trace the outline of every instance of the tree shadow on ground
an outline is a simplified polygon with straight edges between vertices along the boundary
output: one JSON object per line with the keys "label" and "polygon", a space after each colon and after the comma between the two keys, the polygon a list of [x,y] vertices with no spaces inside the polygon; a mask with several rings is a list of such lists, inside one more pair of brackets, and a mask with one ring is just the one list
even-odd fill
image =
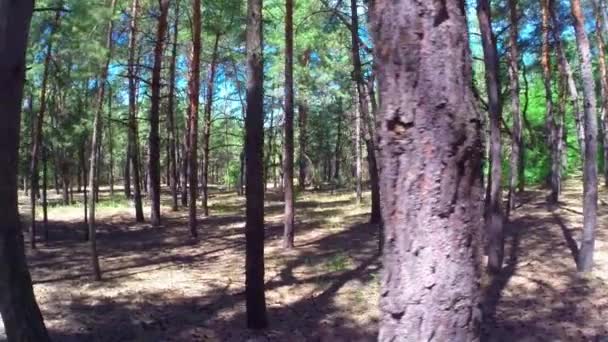
{"label": "tree shadow on ground", "polygon": [[[506,226],[506,259],[503,271],[499,276],[489,277],[484,287],[484,298],[483,302],[484,316],[482,341],[595,341],[608,335],[608,325],[605,319],[608,305],[605,281],[595,276],[582,276],[576,272],[576,258],[578,251],[575,236],[580,233],[580,228],[572,222],[580,220],[577,209],[562,210],[569,205],[571,199],[566,196],[558,207],[548,207],[542,196],[536,196],[517,211],[516,218]],[[605,239],[604,233],[600,233],[599,239]]]}
{"label": "tree shadow on ground", "polygon": [[[88,244],[83,239],[83,225],[79,222],[50,222],[51,241],[42,244],[37,251],[28,251],[28,257],[39,298],[42,290],[41,307],[54,341],[242,341],[257,334],[245,329],[244,304],[244,218],[238,212],[215,217],[200,218],[199,240],[191,239],[187,228],[187,215],[180,211],[164,218],[162,228],[153,228],[148,224],[135,224],[129,215],[116,215],[100,221],[98,227],[98,244],[104,280],[98,284],[90,281]],[[267,297],[270,328],[262,333],[263,339],[275,341],[372,341],[376,339],[377,322],[364,301],[371,300],[375,303],[379,265],[377,251],[377,227],[361,223],[367,221],[367,214],[350,214],[341,208],[351,202],[326,198],[320,203],[313,199],[298,203],[296,209],[301,218],[296,227],[296,250],[283,252],[278,248],[281,228],[274,220],[267,223]],[[183,270],[194,274],[188,281],[192,289],[185,290],[178,280],[167,279]],[[141,277],[161,273],[156,287],[143,287]],[[337,216],[345,218],[341,224],[328,223]],[[359,304],[353,315],[352,302]],[[165,282],[175,281],[175,286]]]}

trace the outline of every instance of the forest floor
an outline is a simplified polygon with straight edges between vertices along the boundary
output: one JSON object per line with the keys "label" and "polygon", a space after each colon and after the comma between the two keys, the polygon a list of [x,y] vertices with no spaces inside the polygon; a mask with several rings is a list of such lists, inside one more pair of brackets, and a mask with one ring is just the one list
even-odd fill
{"label": "forest floor", "polygon": [[[103,275],[103,282],[91,281],[88,243],[84,241],[83,207],[77,205],[67,206],[53,205],[49,210],[49,242],[40,242],[37,251],[26,248],[37,298],[54,341],[325,341],[375,341],[377,332],[380,259],[378,255],[377,227],[367,224],[369,196],[359,206],[351,192],[307,191],[297,196],[296,250],[284,252],[281,247],[283,206],[280,197],[272,192],[267,195],[266,291],[270,329],[258,335],[245,329],[244,283],[244,198],[231,193],[215,191],[210,198],[210,217],[200,217],[198,241],[191,239],[187,227],[187,211],[170,212],[168,193],[163,199],[163,227],[133,223],[133,211],[118,190],[112,199],[105,188],[98,209],[98,247]],[[601,203],[596,248],[596,265],[593,274],[584,277],[576,275],[574,258],[582,221],[580,182],[570,181],[565,186],[561,202],[553,208],[547,207],[543,190],[529,190],[520,196],[522,203],[512,215],[506,234],[505,267],[501,277],[483,279],[485,321],[483,325],[484,341],[597,341],[608,335],[608,233],[605,228],[608,221],[608,206]],[[21,209],[26,221],[27,208],[24,204]],[[53,191],[53,201],[59,201]]]}

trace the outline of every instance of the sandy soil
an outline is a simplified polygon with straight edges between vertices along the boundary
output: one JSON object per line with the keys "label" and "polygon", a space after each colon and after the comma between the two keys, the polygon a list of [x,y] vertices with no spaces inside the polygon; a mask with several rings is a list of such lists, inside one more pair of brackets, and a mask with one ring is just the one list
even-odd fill
{"label": "sandy soil", "polygon": [[[37,297],[54,341],[372,341],[376,339],[379,259],[377,251],[377,227],[366,224],[368,199],[358,206],[350,192],[307,192],[300,195],[297,207],[296,250],[285,253],[280,247],[282,203],[277,195],[271,193],[267,199],[266,282],[270,329],[262,333],[252,333],[245,328],[244,305],[244,199],[230,193],[214,193],[211,199],[211,217],[200,219],[198,240],[192,240],[187,229],[186,211],[171,212],[166,202],[163,206],[164,224],[160,229],[132,222],[133,210],[120,205],[102,205],[99,217],[98,242],[104,281],[91,282],[88,245],[83,241],[82,207],[56,207],[50,209],[50,240],[28,255]],[[507,229],[504,273],[496,278],[484,277],[484,341],[602,341],[608,334],[608,236],[605,228],[608,221],[608,206],[600,205],[595,272],[585,276],[576,275],[574,257],[582,221],[580,182],[566,183],[561,203],[552,209],[545,205],[546,191],[529,191],[521,195],[522,203],[513,214]]]}

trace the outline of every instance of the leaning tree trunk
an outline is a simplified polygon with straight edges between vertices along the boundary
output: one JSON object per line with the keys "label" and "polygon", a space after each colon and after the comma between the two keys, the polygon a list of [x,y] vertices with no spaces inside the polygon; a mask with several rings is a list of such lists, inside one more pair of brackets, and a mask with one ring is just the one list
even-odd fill
{"label": "leaning tree trunk", "polygon": [[151,95],[151,106],[149,115],[150,129],[148,142],[149,146],[148,170],[149,174],[149,189],[151,205],[151,221],[152,226],[160,226],[161,222],[160,203],[160,148],[159,125],[161,78],[161,73],[164,43],[166,38],[167,20],[169,5],[169,0],[159,0],[160,14],[157,25],[156,42],[154,49],[154,62],[152,70]]}
{"label": "leaning tree trunk", "polygon": [[263,66],[262,13],[262,0],[247,0],[247,22],[246,39],[247,61],[247,104],[245,121],[246,177],[246,261],[245,265],[246,279],[246,298],[247,326],[252,329],[262,329],[268,326],[264,286],[264,164],[263,152],[264,146]]}
{"label": "leaning tree trunk", "polygon": [[583,231],[577,263],[577,269],[581,272],[590,272],[593,266],[593,256],[595,240],[595,230],[597,223],[597,203],[598,199],[597,188],[597,128],[596,105],[595,88],[591,58],[590,46],[585,29],[585,20],[579,0],[570,0],[573,19],[581,66],[581,75],[583,82],[584,108],[584,119],[585,153],[583,179]]}
{"label": "leaning tree trunk", "polygon": [[0,158],[3,164],[0,168],[0,313],[2,317],[8,341],[41,342],[50,341],[43,319],[35,299],[30,275],[27,266],[24,251],[24,244],[18,210],[17,178],[20,123],[20,117],[26,66],[25,55],[29,26],[34,4],[31,0],[14,1],[10,0],[0,0],[0,71],[0,107],[0,117],[2,121],[0,125]]}
{"label": "leaning tree trunk", "polygon": [[368,172],[370,176],[371,190],[372,194],[371,198],[372,202],[371,207],[370,223],[378,223],[381,221],[380,208],[380,199],[378,181],[378,172],[376,162],[375,148],[374,144],[375,136],[373,126],[370,122],[371,118],[367,99],[369,94],[365,90],[365,84],[361,62],[358,31],[359,27],[357,8],[357,0],[351,0],[351,16],[352,20],[351,27],[351,51],[353,66],[353,74],[355,79],[358,98],[359,108],[357,119],[357,126],[359,130],[356,141],[358,141],[356,146],[358,174],[357,175],[357,200],[359,201],[361,197],[360,162],[361,148],[360,149],[361,119],[363,119],[367,128],[364,140],[366,146],[368,166]]}
{"label": "leaning tree trunk", "polygon": [[490,173],[489,186],[490,190],[487,210],[486,227],[488,262],[488,269],[492,272],[499,272],[502,267],[504,248],[501,183],[502,176],[501,171],[501,147],[500,126],[502,107],[500,95],[499,67],[495,36],[492,31],[490,7],[489,0],[478,0],[477,10],[484,54],[485,75],[488,100],[490,135]]}
{"label": "leaning tree trunk", "polygon": [[131,12],[130,32],[129,41],[129,63],[128,67],[129,81],[129,132],[128,136],[129,144],[129,159],[131,163],[131,170],[133,174],[133,186],[134,190],[133,197],[135,208],[136,222],[143,222],[144,220],[142,200],[141,196],[140,165],[138,135],[137,112],[137,95],[138,67],[135,65],[137,61],[137,41],[138,19],[139,0],[133,0]]}
{"label": "leaning tree trunk", "polygon": [[208,180],[210,149],[211,127],[212,123],[211,116],[213,101],[213,95],[217,64],[218,56],[218,46],[221,34],[218,30],[215,36],[212,58],[207,82],[206,97],[204,116],[203,146],[202,185],[202,199],[201,203],[202,205],[203,215],[208,216],[209,214],[208,201]]}
{"label": "leaning tree trunk", "polygon": [[509,43],[509,72],[511,105],[511,109],[513,121],[512,126],[512,138],[510,162],[510,171],[508,199],[506,217],[509,217],[511,210],[515,209],[517,187],[520,181],[519,177],[521,173],[519,172],[521,157],[524,152],[523,147],[522,124],[520,103],[519,96],[519,65],[518,36],[518,23],[517,0],[509,0],[510,16]]}
{"label": "leaning tree trunk", "polygon": [[294,198],[293,189],[294,139],[293,135],[294,103],[293,56],[294,41],[293,22],[293,10],[294,5],[293,0],[286,0],[285,4],[286,8],[285,25],[285,104],[284,131],[283,170],[284,216],[284,226],[283,247],[291,250],[294,246]]}
{"label": "leaning tree trunk", "polygon": [[450,0],[443,2],[406,0],[402,1],[377,0],[372,11],[375,56],[381,101],[377,119],[379,140],[382,210],[386,241],[384,248],[379,341],[478,341],[480,332],[479,291],[482,210],[481,163],[481,126],[470,87],[471,73],[466,21],[460,1]]}
{"label": "leaning tree trunk", "polygon": [[189,186],[189,228],[192,236],[196,238],[198,236],[197,229],[196,203],[197,193],[197,146],[198,124],[199,99],[200,79],[200,64],[201,42],[201,17],[200,0],[193,0],[193,31],[192,54],[190,71],[189,90],[190,109],[189,112],[189,142],[188,146]]}
{"label": "leaning tree trunk", "polygon": [[[96,242],[96,222],[95,217],[96,197],[98,190],[98,172],[97,172],[101,142],[102,122],[102,114],[105,92],[105,84],[108,77],[108,71],[113,49],[113,41],[112,37],[113,27],[113,18],[110,18],[107,30],[106,41],[106,58],[105,63],[102,68],[98,84],[98,91],[93,126],[89,175],[89,187],[91,191],[90,201],[88,215],[89,233],[89,240],[91,252],[92,273],[96,281],[101,280],[101,272],[99,264]],[[117,0],[111,0],[111,12],[113,16]]]}

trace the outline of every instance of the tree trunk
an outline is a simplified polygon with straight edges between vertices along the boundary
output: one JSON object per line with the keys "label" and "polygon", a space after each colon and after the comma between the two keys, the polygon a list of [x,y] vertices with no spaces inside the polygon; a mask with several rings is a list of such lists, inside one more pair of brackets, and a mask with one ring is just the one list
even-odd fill
{"label": "tree trunk", "polygon": [[130,148],[129,152],[131,164],[131,168],[133,175],[133,185],[134,191],[133,196],[135,208],[136,222],[144,222],[143,209],[141,195],[140,165],[138,135],[137,112],[137,95],[138,67],[135,65],[138,58],[136,56],[137,53],[136,48],[137,42],[138,18],[139,0],[133,0],[131,12],[130,32],[129,41],[129,64],[128,68],[129,80],[129,134],[128,138]]}
{"label": "tree trunk", "polygon": [[284,220],[284,226],[283,247],[291,250],[294,246],[294,222],[295,218],[294,207],[293,179],[294,149],[294,131],[293,127],[294,113],[294,92],[293,57],[294,40],[293,23],[293,10],[294,4],[293,0],[286,0],[285,4],[286,8],[285,23],[285,97],[284,136],[283,165]]}
{"label": "tree trunk", "polygon": [[596,23],[596,31],[595,35],[597,44],[599,68],[600,74],[600,84],[601,106],[600,114],[603,146],[603,162],[604,168],[603,170],[605,186],[608,186],[608,124],[607,120],[608,110],[608,74],[605,57],[605,39],[604,41],[605,24],[603,20],[604,17],[601,12],[602,11],[602,7],[598,0],[594,0],[594,8]]}
{"label": "tree trunk", "polygon": [[108,139],[109,165],[109,176],[110,196],[113,197],[114,195],[114,166],[113,143],[113,133],[112,110],[112,89],[110,86],[108,89],[109,94],[108,95],[108,116],[109,120],[108,125]]}
{"label": "tree trunk", "polygon": [[380,148],[381,198],[386,241],[384,250],[379,341],[478,341],[480,332],[479,300],[481,208],[481,123],[473,104],[469,48],[465,16],[459,1],[434,2],[377,0],[372,11],[372,27],[381,101],[377,119]]}
{"label": "tree trunk", "polygon": [[[101,280],[101,272],[99,264],[96,242],[95,200],[98,190],[98,174],[97,169],[101,142],[102,122],[102,114],[105,92],[105,85],[108,75],[108,71],[113,49],[113,41],[112,37],[113,27],[113,18],[109,18],[105,45],[107,50],[105,63],[102,68],[98,86],[98,91],[94,118],[91,148],[91,153],[89,173],[89,187],[92,191],[88,214],[89,234],[89,240],[91,252],[92,271],[95,281]],[[111,0],[111,12],[113,17],[116,4],[116,0]]]}
{"label": "tree trunk", "polygon": [[39,188],[38,161],[40,147],[43,143],[43,126],[47,103],[46,97],[49,74],[49,69],[52,56],[53,36],[59,24],[60,16],[61,12],[57,11],[49,35],[45,53],[44,65],[40,95],[40,106],[34,127],[34,131],[32,135],[32,142],[30,162],[30,169],[31,191],[30,197],[31,215],[30,238],[31,249],[36,249],[36,197],[38,196]]}
{"label": "tree trunk", "polygon": [[215,36],[212,58],[207,82],[204,124],[203,138],[202,142],[203,146],[202,196],[201,206],[202,204],[203,215],[207,216],[209,215],[208,202],[208,180],[210,149],[210,138],[212,121],[211,120],[211,116],[213,101],[213,96],[216,71],[218,56],[218,46],[221,34],[218,30]]}
{"label": "tree trunk", "polygon": [[561,158],[557,157],[556,146],[557,138],[552,96],[551,74],[550,51],[550,45],[549,32],[551,31],[550,22],[550,0],[541,0],[541,12],[542,22],[541,26],[542,34],[541,59],[541,63],[543,71],[543,81],[545,89],[547,145],[550,151],[551,167],[549,177],[549,183],[551,190],[548,201],[554,204],[558,202],[560,190],[560,183],[559,170],[561,166]]}
{"label": "tree trunk", "polygon": [[484,58],[486,85],[488,97],[490,135],[490,157],[491,161],[489,182],[490,190],[486,221],[486,228],[488,260],[488,270],[495,273],[501,271],[504,251],[503,224],[501,186],[501,148],[500,125],[502,106],[500,99],[500,89],[498,57],[496,47],[496,40],[492,31],[490,7],[489,0],[478,0],[477,13],[480,25]]}
{"label": "tree trunk", "polygon": [[596,161],[597,153],[597,128],[596,105],[595,88],[591,58],[590,46],[585,29],[585,20],[581,8],[580,0],[571,0],[571,9],[574,20],[574,25],[581,66],[581,75],[583,82],[584,108],[584,133],[585,139],[583,183],[584,187],[583,194],[583,232],[581,240],[577,263],[577,269],[581,272],[590,272],[593,266],[593,256],[595,240],[595,230],[597,223],[597,202],[598,198],[597,189],[597,165]]}
{"label": "tree trunk", "polygon": [[197,146],[198,124],[199,99],[200,85],[200,64],[201,42],[201,17],[200,0],[193,0],[193,44],[189,85],[190,112],[189,123],[189,144],[188,148],[189,184],[189,227],[192,237],[198,237],[197,228],[196,202],[198,182],[197,181]]}
{"label": "tree trunk", "polygon": [[577,133],[577,138],[582,156],[584,160],[585,141],[585,137],[583,129],[583,114],[580,109],[579,98],[578,92],[572,69],[567,59],[564,46],[560,34],[560,27],[561,21],[556,16],[554,9],[550,7],[551,11],[552,29],[555,42],[556,50],[560,68],[561,77],[567,80],[567,87],[574,115]]}
{"label": "tree trunk", "polygon": [[268,326],[264,286],[264,183],[263,165],[264,117],[263,71],[262,8],[262,0],[247,0],[247,28],[246,32],[247,62],[247,104],[245,121],[246,179],[246,261],[245,269],[246,273],[246,298],[247,326],[252,329],[262,329]]}
{"label": "tree trunk", "polygon": [[161,71],[163,54],[164,42],[166,38],[167,20],[169,5],[169,0],[159,0],[160,14],[157,25],[156,42],[154,49],[154,62],[152,70],[151,93],[151,107],[149,115],[150,128],[148,144],[149,152],[148,164],[149,180],[149,189],[151,204],[151,222],[152,226],[161,226],[160,199],[160,149],[159,122],[161,82]]}
{"label": "tree trunk", "polygon": [[30,21],[34,5],[33,1],[22,1],[0,0],[0,69],[8,72],[0,72],[0,103],[2,123],[0,127],[0,154],[3,164],[0,169],[0,228],[0,310],[8,341],[42,342],[50,341],[43,319],[35,299],[30,276],[24,253],[24,243],[20,223],[18,209],[17,180],[20,120],[25,72],[25,54]]}
{"label": "tree trunk", "polygon": [[167,118],[168,122],[169,150],[169,175],[170,179],[169,181],[172,198],[172,210],[177,212],[178,208],[177,188],[178,178],[177,168],[176,141],[175,112],[174,96],[175,96],[176,69],[177,48],[179,17],[179,5],[180,1],[175,1],[175,8],[173,30],[173,40],[169,76],[169,92]]}
{"label": "tree trunk", "polygon": [[523,151],[522,122],[519,95],[520,88],[519,83],[519,69],[518,26],[517,0],[509,0],[510,16],[509,43],[509,73],[512,119],[513,119],[512,128],[512,135],[510,165],[509,190],[506,217],[508,220],[511,210],[515,210],[516,198],[516,192],[519,185],[520,179],[519,165]]}
{"label": "tree trunk", "polygon": [[47,183],[48,170],[48,152],[47,148],[43,145],[42,151],[43,173],[42,178],[43,176],[42,183],[42,201],[43,217],[43,221],[44,239],[47,243],[49,238],[48,229],[48,213],[47,190],[48,181]]}
{"label": "tree trunk", "polygon": [[[299,133],[299,151],[298,162],[299,166],[298,185],[301,190],[306,189],[306,180],[308,172],[306,156],[307,150],[307,135],[308,107],[307,99],[302,95],[298,102]],[[300,58],[300,66],[307,69],[310,58],[310,51],[306,51]]]}
{"label": "tree trunk", "polygon": [[[356,201],[358,205],[361,202],[362,196],[361,177],[362,179],[361,156],[361,121],[360,104],[356,99],[355,101],[353,111],[355,118],[354,145],[355,151],[355,187]],[[356,93],[354,96],[357,97]]]}

